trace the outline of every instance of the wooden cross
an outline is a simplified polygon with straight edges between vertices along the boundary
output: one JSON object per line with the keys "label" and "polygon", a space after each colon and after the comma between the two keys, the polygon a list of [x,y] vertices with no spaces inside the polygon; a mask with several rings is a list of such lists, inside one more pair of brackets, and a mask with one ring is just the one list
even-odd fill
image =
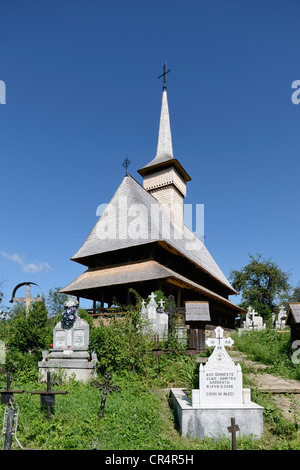
{"label": "wooden cross", "polygon": [[232,433],[232,450],[236,450],[236,432],[239,431],[239,427],[236,423],[235,425],[235,418],[231,418],[231,426],[230,426],[227,428],[230,433]]}
{"label": "wooden cross", "polygon": [[40,394],[41,402],[41,406],[47,406],[47,417],[48,421],[50,420],[51,412],[51,406],[55,406],[55,395],[60,394],[66,394],[69,392],[65,391],[52,391],[51,388],[51,380],[50,373],[48,370],[47,375],[47,391],[34,391],[30,393],[33,394]]}
{"label": "wooden cross", "polygon": [[[27,316],[30,311],[32,302],[38,302],[36,301],[43,302],[44,300],[44,294],[42,290],[42,297],[31,297],[31,290],[30,285],[38,285],[32,282],[25,282],[19,284],[14,288],[10,302],[10,303],[17,302],[25,302],[26,304],[26,314]],[[15,297],[15,294],[18,289],[26,284],[26,297]]]}
{"label": "wooden cross", "polygon": [[104,376],[106,378],[101,382],[96,381],[91,382],[92,387],[97,388],[98,388],[103,391],[102,396],[101,404],[100,406],[99,415],[98,415],[100,419],[103,417],[104,409],[107,396],[108,393],[117,392],[121,392],[122,388],[121,387],[117,385],[113,385],[111,381],[112,377],[112,373],[109,371],[107,371]]}
{"label": "wooden cross", "polygon": [[172,70],[170,69],[166,71],[166,64],[164,64],[163,67],[163,73],[159,76],[158,77],[159,79],[163,77],[163,90],[166,90],[166,74],[170,72]]}
{"label": "wooden cross", "polygon": [[9,403],[10,398],[12,398],[15,393],[24,393],[24,390],[11,390],[10,388],[12,380],[11,378],[10,371],[7,371],[6,379],[7,385],[6,390],[0,390],[1,396],[1,402],[2,404],[6,404]]}

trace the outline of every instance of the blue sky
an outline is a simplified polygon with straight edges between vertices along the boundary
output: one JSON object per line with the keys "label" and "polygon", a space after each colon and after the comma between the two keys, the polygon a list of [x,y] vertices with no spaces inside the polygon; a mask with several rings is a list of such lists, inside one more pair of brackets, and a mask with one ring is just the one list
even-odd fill
{"label": "blue sky", "polygon": [[31,281],[40,285],[46,294],[53,287],[66,285],[84,271],[84,267],[70,260],[97,221],[96,212],[98,205],[108,202],[125,176],[122,162],[126,155],[131,161],[129,172],[141,183],[137,170],[155,157],[161,101],[162,83],[157,78],[165,61],[171,69],[168,79],[168,95],[174,155],[193,178],[188,187],[186,203],[205,205],[205,244],[226,276],[233,269],[239,269],[249,262],[248,253],[270,257],[285,271],[292,270],[291,283],[296,286],[300,279],[299,238],[300,229],[299,195],[300,106],[292,103],[292,82],[300,79],[299,51],[300,35],[299,21],[300,5],[297,0],[274,1],[202,0],[129,1],[75,0],[29,1],[2,0],[0,4],[0,79],[6,84],[6,104],[0,106],[1,217],[0,242],[0,280],[4,280],[5,302],[7,306],[14,287],[20,282]]}

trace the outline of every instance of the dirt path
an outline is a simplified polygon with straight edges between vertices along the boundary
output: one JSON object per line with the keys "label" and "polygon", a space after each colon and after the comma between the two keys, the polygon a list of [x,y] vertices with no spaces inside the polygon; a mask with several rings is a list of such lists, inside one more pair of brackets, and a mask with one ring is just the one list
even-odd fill
{"label": "dirt path", "polygon": [[257,387],[261,393],[271,393],[274,400],[279,409],[288,420],[293,421],[300,421],[300,382],[296,380],[288,379],[262,371],[271,367],[269,366],[249,360],[245,354],[238,351],[231,351],[230,354],[232,357],[239,356],[247,366],[249,366],[253,372],[247,373],[247,377],[252,381],[253,385]]}

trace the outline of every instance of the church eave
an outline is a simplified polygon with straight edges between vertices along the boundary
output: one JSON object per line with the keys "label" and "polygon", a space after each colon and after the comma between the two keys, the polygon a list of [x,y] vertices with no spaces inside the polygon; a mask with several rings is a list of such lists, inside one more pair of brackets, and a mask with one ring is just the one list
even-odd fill
{"label": "church eave", "polygon": [[157,262],[152,260],[142,261],[137,263],[125,264],[121,266],[88,270],[81,275],[71,283],[59,292],[79,296],[83,296],[81,293],[85,292],[84,297],[94,299],[93,291],[114,287],[115,290],[118,285],[123,287],[126,286],[131,287],[135,284],[140,283],[163,280],[169,283],[186,289],[195,291],[202,295],[210,298],[219,303],[221,303],[234,310],[242,313],[245,311],[224,297],[192,281],[170,269],[163,266]]}
{"label": "church eave", "polygon": [[155,163],[151,164],[152,162],[149,164],[138,170],[137,170],[139,174],[143,177],[150,174],[163,170],[172,166],[174,166],[180,175],[184,180],[186,182],[191,181],[191,178],[176,158],[170,158],[169,160],[163,161],[157,163],[155,161],[156,159],[153,160]]}

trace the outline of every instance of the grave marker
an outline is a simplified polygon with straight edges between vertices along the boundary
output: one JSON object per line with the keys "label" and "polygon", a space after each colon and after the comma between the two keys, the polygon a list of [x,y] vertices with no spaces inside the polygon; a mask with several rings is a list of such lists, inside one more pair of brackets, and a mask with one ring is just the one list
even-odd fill
{"label": "grave marker", "polygon": [[6,349],[5,342],[2,340],[0,340],[0,364],[5,364],[6,362]]}
{"label": "grave marker", "polygon": [[234,342],[231,338],[225,338],[223,329],[218,327],[214,330],[216,338],[207,338],[206,345],[215,347],[205,366],[201,363],[199,369],[199,389],[192,390],[192,400],[188,398],[183,389],[171,388],[171,396],[173,404],[176,408],[182,436],[201,439],[207,437],[218,439],[228,436],[228,431],[232,433],[234,446],[237,428],[234,420],[232,426],[228,430],[228,424],[232,418],[238,422],[241,436],[252,435],[255,439],[263,436],[263,408],[252,401],[250,389],[243,389],[241,368],[239,364],[235,364],[224,347],[232,346]]}
{"label": "grave marker", "polygon": [[47,418],[49,422],[51,415],[51,407],[56,405],[55,404],[55,395],[60,394],[66,394],[69,392],[65,391],[55,391],[51,390],[51,376],[49,370],[47,373],[47,391],[32,391],[31,394],[40,394],[41,404],[41,406],[47,406]]}
{"label": "grave marker", "polygon": [[200,396],[200,403],[204,404],[218,404],[227,405],[232,403],[239,404],[243,404],[242,379],[242,374],[240,364],[236,365],[225,350],[225,346],[232,346],[234,342],[231,338],[223,338],[224,330],[220,327],[215,328],[215,338],[207,338],[206,343],[209,347],[214,345],[214,350],[212,354],[209,358],[205,366],[201,362],[199,372]]}
{"label": "grave marker", "polygon": [[236,450],[236,432],[239,431],[239,427],[236,423],[235,425],[235,418],[231,418],[231,426],[227,428],[228,430],[232,435],[232,450]]}
{"label": "grave marker", "polygon": [[105,373],[104,377],[105,377],[103,381],[101,382],[95,380],[91,382],[91,386],[95,388],[99,388],[99,390],[102,390],[102,398],[99,413],[99,415],[98,415],[100,419],[103,417],[105,404],[106,403],[107,393],[118,392],[116,393],[121,392],[122,388],[118,385],[114,385],[111,380],[112,378],[112,373],[109,371]]}
{"label": "grave marker", "polygon": [[2,434],[1,433],[0,440],[5,436],[4,445],[4,450],[11,450],[12,439],[14,435],[17,444],[23,449],[23,448],[16,436],[17,430],[19,410],[19,406],[16,402],[16,397],[11,397],[5,408],[4,415]]}
{"label": "grave marker", "polygon": [[[10,303],[17,302],[25,302],[26,306],[26,315],[28,315],[30,311],[31,307],[32,302],[43,302],[44,300],[44,294],[41,288],[40,289],[42,293],[42,297],[31,297],[31,285],[34,285],[39,287],[36,283],[30,282],[25,282],[18,284],[14,289],[12,295],[12,299],[11,297]],[[26,284],[26,297],[15,297],[15,295],[18,289]]]}
{"label": "grave marker", "polygon": [[12,378],[10,374],[10,371],[7,371],[6,376],[6,383],[7,385],[5,390],[0,390],[1,398],[1,402],[2,404],[6,404],[10,402],[9,401],[13,396],[16,393],[24,393],[24,390],[11,390],[10,388],[12,380]]}

